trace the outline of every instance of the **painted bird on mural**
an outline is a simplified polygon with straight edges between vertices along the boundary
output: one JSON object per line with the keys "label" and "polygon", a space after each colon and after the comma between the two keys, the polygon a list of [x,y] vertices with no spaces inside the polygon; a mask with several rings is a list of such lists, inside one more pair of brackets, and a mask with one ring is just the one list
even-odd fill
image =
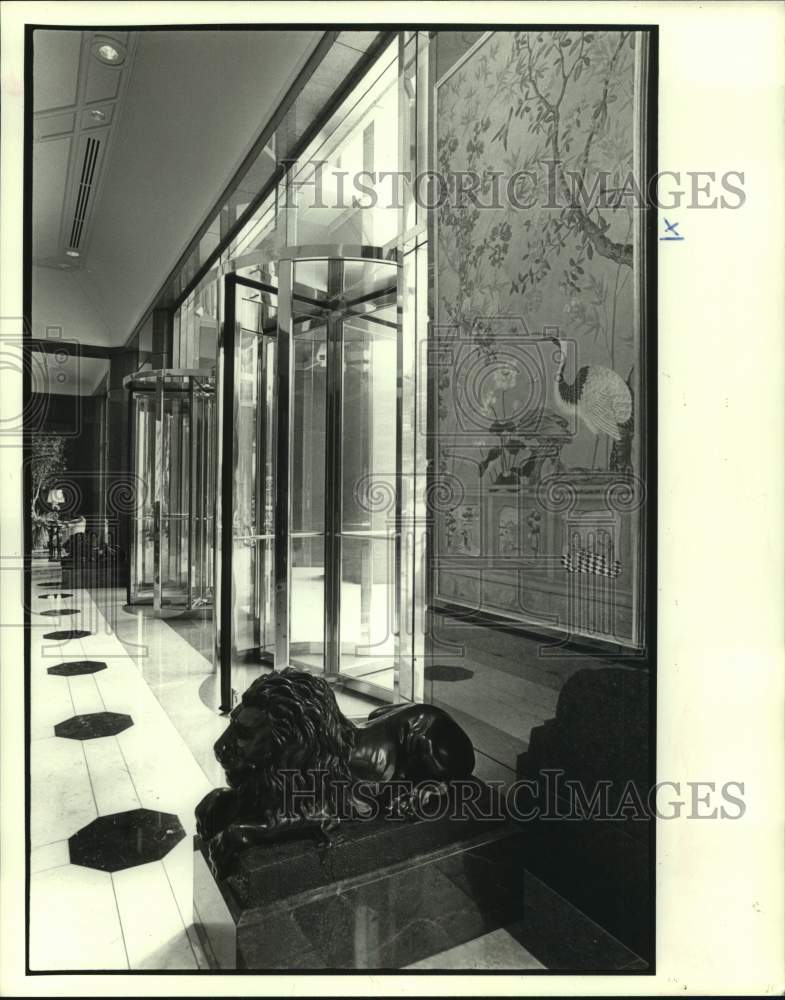
{"label": "painted bird on mural", "polygon": [[[577,372],[574,382],[570,384],[564,379],[564,369],[566,361],[566,351],[563,341],[552,339],[559,352],[554,359],[558,362],[555,375],[556,407],[567,416],[576,415],[594,435],[606,434],[616,442],[621,441],[631,427],[632,409],[632,394],[626,382],[614,370],[598,365],[582,366]],[[598,445],[595,441],[595,458]]]}

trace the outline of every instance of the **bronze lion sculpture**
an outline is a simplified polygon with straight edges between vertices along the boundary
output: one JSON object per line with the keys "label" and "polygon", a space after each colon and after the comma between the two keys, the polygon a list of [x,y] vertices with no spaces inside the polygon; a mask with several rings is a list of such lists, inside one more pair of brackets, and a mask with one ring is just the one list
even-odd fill
{"label": "bronze lion sculpture", "polygon": [[321,677],[289,667],[254,680],[231,713],[229,725],[213,749],[230,787],[212,790],[196,807],[197,833],[209,846],[210,861],[216,876],[225,874],[239,852],[251,846],[310,831],[324,842],[340,821],[367,818],[375,812],[374,805],[386,797],[386,812],[405,816],[422,797],[445,793],[449,782],[471,777],[475,762],[471,739],[447,713],[433,705],[413,704],[380,707],[371,713],[366,723],[356,726],[341,713],[332,689]]}

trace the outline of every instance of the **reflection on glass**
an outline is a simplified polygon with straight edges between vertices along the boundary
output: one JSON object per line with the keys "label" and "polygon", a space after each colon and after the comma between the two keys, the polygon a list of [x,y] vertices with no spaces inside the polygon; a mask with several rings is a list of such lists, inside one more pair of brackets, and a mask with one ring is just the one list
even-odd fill
{"label": "reflection on glass", "polygon": [[[395,504],[396,436],[392,431],[396,426],[397,394],[397,336],[395,328],[384,327],[366,319],[344,323],[343,419],[343,530],[394,531]],[[382,316],[378,313],[372,317],[378,323]]]}
{"label": "reflection on glass", "polygon": [[214,465],[215,399],[212,385],[195,379],[193,389],[192,432],[192,458],[193,482],[202,484],[201,488],[192,491],[190,524],[191,536],[191,601],[194,606],[208,604],[212,601],[213,557],[212,538],[215,495]]}
{"label": "reflection on glass", "polygon": [[359,261],[345,272],[347,310],[341,327],[343,332],[342,535],[340,646],[340,673],[353,677],[362,677],[378,685],[392,687],[395,650],[395,627],[396,571],[395,567],[397,434],[390,431],[397,427],[397,377],[399,333],[395,314],[395,270],[387,266],[365,268],[369,280],[363,283],[358,273]]}
{"label": "reflection on glass", "polygon": [[190,483],[190,408],[188,396],[179,395],[165,395],[163,404],[162,443],[158,456],[162,464],[160,481],[162,485],[160,500],[160,575],[162,603],[186,603],[188,584],[188,543]]}
{"label": "reflection on glass", "polygon": [[[324,280],[324,261],[299,264],[295,270],[295,290],[299,291],[292,340],[293,364],[290,437],[290,526],[291,548],[290,609],[290,650],[293,661],[320,669],[324,664],[325,509],[325,476],[327,411],[327,326],[310,315],[321,315],[322,310],[318,303],[319,286]],[[303,284],[303,277],[308,278],[309,284]]]}
{"label": "reflection on glass", "polygon": [[291,552],[290,603],[290,650],[292,663],[304,667],[321,670],[324,666],[324,596],[325,578],[324,555],[324,539],[322,535],[309,537],[294,534],[292,538]]}
{"label": "reflection on glass", "polygon": [[364,677],[376,684],[392,688],[395,650],[394,624],[395,610],[395,556],[394,537],[348,536],[344,534],[342,546],[340,635],[341,649],[340,672],[351,677]]}
{"label": "reflection on glass", "polygon": [[290,178],[287,214],[288,243],[292,245],[357,244],[385,246],[398,235],[400,223],[400,178],[398,156],[398,91],[397,50],[393,48],[369,72],[326,129],[297,160],[303,166]]}
{"label": "reflection on glass", "polygon": [[294,536],[301,532],[323,532],[325,520],[324,502],[326,427],[326,394],[327,346],[326,327],[294,331],[294,377],[291,426],[292,451],[290,459],[291,481],[291,517],[290,530]]}
{"label": "reflection on glass", "polygon": [[235,457],[233,473],[233,543],[232,566],[233,588],[233,655],[237,662],[259,659],[262,654],[271,653],[274,645],[273,618],[273,407],[273,383],[275,359],[274,312],[269,296],[258,290],[239,285],[236,292],[235,375],[234,411]]}

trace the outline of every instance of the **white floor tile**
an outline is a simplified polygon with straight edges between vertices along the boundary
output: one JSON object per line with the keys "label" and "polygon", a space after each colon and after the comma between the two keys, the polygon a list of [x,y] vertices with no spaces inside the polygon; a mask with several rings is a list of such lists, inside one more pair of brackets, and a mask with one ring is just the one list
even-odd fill
{"label": "white floor tile", "polygon": [[54,737],[54,725],[71,717],[75,714],[67,678],[49,675],[43,670],[31,670],[31,721],[31,740]]}
{"label": "white floor tile", "polygon": [[70,864],[68,841],[62,840],[32,848],[30,855],[30,868],[31,874],[48,870]]}
{"label": "white floor tile", "polygon": [[115,737],[108,737],[95,740],[84,741],[84,751],[91,783],[99,815],[107,815],[139,808],[140,803],[119,745]]}
{"label": "white floor tile", "polygon": [[187,836],[178,844],[163,858],[162,863],[164,867],[182,919],[186,926],[191,925],[193,920],[193,840],[191,836]]}
{"label": "white floor tile", "polygon": [[68,865],[32,875],[30,889],[30,966],[37,971],[94,969],[98,970],[127,969],[128,963],[110,874],[76,866]]}
{"label": "white floor tile", "polygon": [[131,969],[179,969],[196,970],[197,963],[165,871],[160,861],[114,873],[112,877]]}
{"label": "white floor tile", "polygon": [[195,832],[194,810],[196,805],[212,787],[177,734],[161,730],[152,737],[145,727],[135,725],[117,737],[142,807],[160,810],[177,814],[184,829],[190,834]]}
{"label": "white floor tile", "polygon": [[104,705],[96,683],[94,673],[67,678],[76,715],[99,713],[104,710]]}
{"label": "white floor tile", "polygon": [[33,741],[31,748],[31,846],[37,846],[68,838],[94,819],[97,814],[81,741],[54,737]]}

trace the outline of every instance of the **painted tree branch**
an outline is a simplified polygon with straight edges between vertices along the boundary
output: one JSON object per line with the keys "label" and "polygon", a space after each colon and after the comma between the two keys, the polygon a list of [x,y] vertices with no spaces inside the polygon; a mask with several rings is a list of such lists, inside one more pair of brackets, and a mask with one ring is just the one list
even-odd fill
{"label": "painted tree branch", "polygon": [[[580,206],[573,203],[570,213],[577,227],[583,231],[591,241],[596,252],[607,259],[619,264],[633,268],[634,252],[633,244],[616,242],[609,239],[600,226],[590,218]],[[562,177],[562,189],[569,197],[570,193]]]}
{"label": "painted tree branch", "polygon": [[[528,80],[537,98],[547,109],[550,120],[549,137],[553,160],[557,167],[556,174],[562,196],[570,208],[568,217],[575,229],[582,231],[591,242],[594,249],[599,255],[615,263],[632,268],[634,259],[633,243],[612,241],[607,235],[607,224],[592,219],[568,185],[563,172],[559,167],[562,161],[559,139],[560,120],[560,107],[566,92],[567,83],[578,63],[577,58],[569,74],[565,75],[563,59],[560,49],[558,53],[561,63],[562,84],[558,96],[552,103],[537,86],[530,45],[527,40],[525,47],[527,60]],[[611,73],[619,53],[629,34],[625,32],[621,38],[618,46],[611,60],[602,96],[596,109],[607,108],[608,93]],[[599,125],[600,114],[597,114],[584,149],[582,177],[587,167],[588,153]]]}

